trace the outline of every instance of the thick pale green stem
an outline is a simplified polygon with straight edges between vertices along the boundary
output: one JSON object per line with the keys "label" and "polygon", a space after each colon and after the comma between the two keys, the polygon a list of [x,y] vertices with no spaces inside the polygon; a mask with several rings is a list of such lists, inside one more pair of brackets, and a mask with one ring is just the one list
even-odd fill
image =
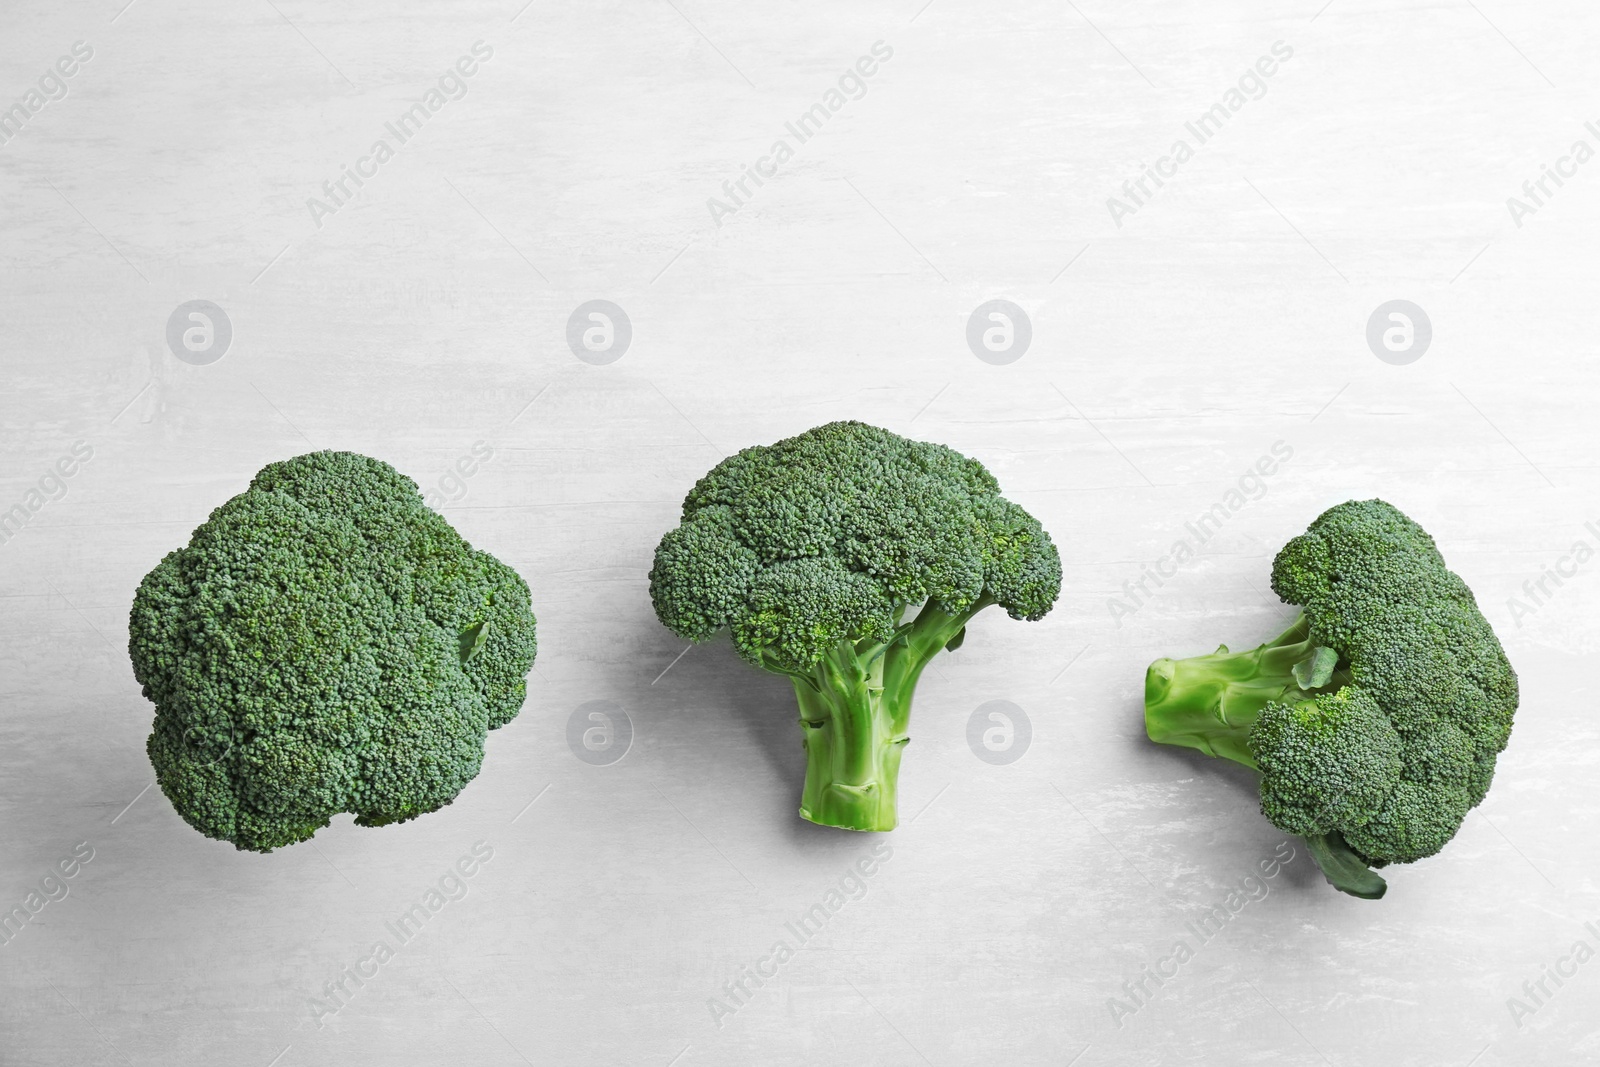
{"label": "thick pale green stem", "polygon": [[963,612],[948,614],[930,602],[924,605],[902,639],[889,647],[883,654],[884,664],[883,672],[885,689],[891,696],[891,702],[902,717],[898,722],[898,728],[904,731],[914,690],[925,666],[963,632],[971,617],[996,602],[987,596],[981,596]]}
{"label": "thick pale green stem", "polygon": [[[1249,747],[1249,737],[1262,710],[1269,703],[1307,700],[1340,689],[1351,680],[1348,668],[1338,668],[1336,654],[1310,640],[1308,622],[1302,614],[1282,635],[1254,649],[1233,654],[1224,647],[1211,654],[1182,660],[1158,659],[1146,671],[1145,714],[1148,737],[1158,742],[1188,747],[1259,770]],[[1332,885],[1344,893],[1368,899],[1381,898],[1387,886],[1336,831],[1304,838],[1312,857]]]}
{"label": "thick pale green stem", "polygon": [[1263,707],[1274,701],[1303,699],[1316,693],[1300,689],[1292,668],[1312,657],[1317,645],[1309,639],[1309,627],[1302,614],[1281,636],[1252,650],[1231,653],[1225,647],[1212,654],[1177,660],[1164,658],[1153,662],[1147,671],[1145,687],[1145,715],[1148,737],[1158,742],[1192,748],[1256,768],[1247,740]]}
{"label": "thick pale green stem", "polygon": [[801,817],[820,824],[864,831],[888,831],[896,826],[897,777],[901,755],[908,738],[893,726],[894,715],[886,708],[881,655],[868,665],[848,646],[840,647],[813,671],[816,684],[797,678],[795,684],[807,758],[807,770],[800,809]]}
{"label": "thick pale green stem", "polygon": [[927,663],[961,633],[971,616],[994,601],[982,597],[962,613],[951,615],[929,604],[887,644],[876,642],[840,642],[808,674],[791,676],[797,696],[808,768],[800,808],[801,817],[819,824],[865,831],[887,831],[897,826],[897,773],[908,735],[909,717],[916,683]]}

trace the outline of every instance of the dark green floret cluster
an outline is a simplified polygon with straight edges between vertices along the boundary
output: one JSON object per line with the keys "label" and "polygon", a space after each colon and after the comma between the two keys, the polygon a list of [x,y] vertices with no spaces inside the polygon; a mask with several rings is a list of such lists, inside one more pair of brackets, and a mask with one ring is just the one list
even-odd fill
{"label": "dark green floret cluster", "polygon": [[1418,860],[1439,852],[1490,788],[1497,756],[1506,747],[1518,701],[1517,677],[1467,585],[1447,568],[1430,534],[1387,502],[1350,501],[1330,509],[1278,552],[1272,571],[1272,588],[1286,602],[1304,609],[1286,632],[1254,650],[1154,662],[1146,676],[1146,726],[1151,739],[1197,749],[1260,770],[1262,813],[1282,830],[1303,837],[1334,886],[1358,896],[1381,897],[1386,883],[1369,868]]}
{"label": "dark green floret cluster", "polygon": [[161,787],[180,815],[197,831],[260,853],[308,839],[337,813],[352,812],[363,826],[405,821],[447,805],[480,772],[486,734],[517,716],[537,646],[528,586],[515,571],[464,541],[446,520],[425,506],[415,483],[383,462],[353,453],[322,451],[268,465],[142,580],[129,619],[133,672],[157,710],[147,749]]}
{"label": "dark green floret cluster", "polygon": [[980,463],[941,445],[914,441],[860,422],[836,422],[767,446],[747,448],[717,465],[695,485],[684,502],[681,524],[661,539],[649,579],[659,620],[680,636],[698,643],[727,630],[739,655],[755,666],[790,677],[797,693],[809,766],[800,814],[813,822],[861,830],[886,830],[894,827],[896,779],[914,687],[929,659],[962,643],[968,620],[989,605],[1001,605],[1013,619],[1038,620],[1050,610],[1060,590],[1061,570],[1057,549],[1035,518],[1000,495],[997,481]]}

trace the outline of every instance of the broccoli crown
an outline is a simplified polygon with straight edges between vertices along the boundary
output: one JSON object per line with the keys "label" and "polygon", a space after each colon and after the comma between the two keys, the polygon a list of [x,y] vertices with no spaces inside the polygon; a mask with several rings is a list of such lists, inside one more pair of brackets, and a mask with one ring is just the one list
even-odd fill
{"label": "broccoli crown", "polygon": [[445,519],[425,506],[414,482],[381,461],[352,453],[321,451],[265,466],[244,491],[213,511],[184,548],[171,552],[143,579],[130,615],[130,653],[136,677],[157,709],[147,749],[161,787],[182,817],[203,834],[260,852],[307,839],[342,811],[368,827],[409,819],[448,804],[480,770],[486,733],[518,714],[537,643],[528,587],[515,571],[464,541]]}
{"label": "broccoli crown", "polygon": [[1369,693],[1348,685],[1336,693],[1318,700],[1293,703],[1273,702],[1262,709],[1251,738],[1251,749],[1263,774],[1261,793],[1263,812],[1281,829],[1304,836],[1325,834],[1353,822],[1362,822],[1382,804],[1400,780],[1402,742],[1390,721]]}
{"label": "broccoli crown", "polygon": [[1329,509],[1278,553],[1272,571],[1272,587],[1284,601],[1302,606],[1311,644],[1333,649],[1350,680],[1333,695],[1313,694],[1298,702],[1274,702],[1263,709],[1249,740],[1262,772],[1262,812],[1284,831],[1301,834],[1338,832],[1369,863],[1409,862],[1438,852],[1489,788],[1497,755],[1507,743],[1518,698],[1517,677],[1466,584],[1447,567],[1428,533],[1389,503],[1372,500],[1348,502]]}
{"label": "broccoli crown", "polygon": [[952,616],[993,601],[1017,619],[1038,619],[1048,612],[1060,590],[1061,570],[1057,549],[1037,520],[999,494],[998,483],[982,464],[941,445],[914,441],[861,422],[834,422],[767,446],[748,447],[718,464],[695,485],[684,502],[681,525],[662,537],[651,573],[651,594],[660,621],[682,637],[700,642],[727,627],[742,658],[757,665],[804,672],[840,641],[891,640],[906,606],[927,601]]}

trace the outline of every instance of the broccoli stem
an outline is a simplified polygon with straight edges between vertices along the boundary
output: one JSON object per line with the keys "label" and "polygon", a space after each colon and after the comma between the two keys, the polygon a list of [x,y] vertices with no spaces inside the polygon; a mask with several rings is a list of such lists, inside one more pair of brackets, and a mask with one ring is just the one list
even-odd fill
{"label": "broccoli stem", "polygon": [[972,616],[995,601],[984,595],[962,612],[949,614],[929,603],[889,641],[838,642],[809,672],[792,674],[808,763],[799,814],[813,823],[863,831],[888,831],[897,826],[897,780],[915,687],[926,664],[960,634]]}
{"label": "broccoli stem", "polygon": [[[1145,714],[1148,737],[1158,742],[1191,748],[1259,770],[1250,750],[1249,737],[1263,708],[1271,702],[1299,702],[1338,690],[1351,680],[1347,666],[1313,679],[1308,666],[1317,662],[1318,645],[1309,638],[1309,623],[1302,613],[1281,635],[1255,649],[1234,653],[1223,646],[1213,653],[1181,660],[1165,658],[1153,662],[1146,672]],[[1384,882],[1337,832],[1305,837],[1309,852],[1332,886],[1345,893],[1367,899],[1381,899],[1387,887]],[[1294,670],[1298,665],[1310,680],[1324,682],[1304,689]],[[1322,654],[1332,664],[1332,653],[1324,649]]]}
{"label": "broccoli stem", "polygon": [[1249,750],[1248,738],[1263,707],[1275,701],[1296,702],[1341,686],[1347,679],[1346,672],[1336,672],[1328,685],[1309,690],[1301,689],[1292,668],[1311,657],[1318,647],[1309,637],[1309,624],[1302,613],[1281,635],[1255,649],[1232,653],[1223,645],[1214,653],[1181,660],[1159,659],[1148,667],[1145,686],[1145,718],[1148,736],[1154,741],[1191,748],[1259,770]]}
{"label": "broccoli stem", "polygon": [[892,728],[894,716],[882,685],[882,657],[866,668],[848,645],[826,657],[815,673],[825,676],[820,686],[794,680],[808,765],[799,813],[803,818],[820,824],[865,831],[890,830],[896,825],[897,776],[906,736]]}

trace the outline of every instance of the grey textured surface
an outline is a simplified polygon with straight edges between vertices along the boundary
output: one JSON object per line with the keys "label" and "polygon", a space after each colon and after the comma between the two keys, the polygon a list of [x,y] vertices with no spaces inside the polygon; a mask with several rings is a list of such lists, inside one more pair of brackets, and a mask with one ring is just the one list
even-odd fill
{"label": "grey textured surface", "polygon": [[[78,40],[94,53],[0,150],[1,507],[42,505],[0,548],[0,907],[15,907],[81,842],[94,854],[0,953],[0,1061],[10,1064],[1068,1064],[1576,1064],[1600,1061],[1600,966],[1574,945],[1600,949],[1596,582],[1596,502],[1593,255],[1600,166],[1579,166],[1525,216],[1505,202],[1593,133],[1595,11],[1579,3],[932,4],[434,3],[427,13],[368,3],[113,1],[8,5],[0,19],[0,105],[25,95]],[[452,497],[442,510],[468,538],[516,566],[532,586],[542,646],[524,712],[492,737],[484,772],[451,807],[411,824],[367,831],[341,819],[310,843],[258,857],[191,832],[156,788],[142,747],[152,717],[127,664],[126,613],[139,578],[263,463],[314,448],[364,450]],[[847,416],[945,443],[982,459],[1062,544],[1067,589],[1046,621],[1021,625],[991,611],[922,684],[901,784],[904,824],[853,899],[730,1016],[708,1004],[847,877],[875,839],[803,824],[795,814],[803,765],[788,687],[713,645],[687,651],[653,619],[643,574],[688,485],[725,453]],[[1204,945],[1188,925],[1235,893],[1284,840],[1258,814],[1246,774],[1142,739],[1139,684],[1149,659],[1267,637],[1287,614],[1265,587],[1271,553],[1326,505],[1378,494],[1431,529],[1506,641],[1525,699],[1494,790],[1443,855],[1393,872],[1382,903],[1339,897],[1299,851]],[[1293,452],[1194,558],[1124,619],[1107,605],[1279,441]],[[1106,205],[1281,40],[1293,53],[1138,211],[1116,220]],[[306,206],[481,39],[494,53],[336,212]],[[620,704],[635,732],[622,761],[593,767],[568,751],[568,717],[590,700]],[[225,356],[202,367],[174,357],[164,332],[175,307],[199,298],[222,307],[233,327]],[[1396,298],[1426,309],[1434,336],[1421,360],[1394,367],[1367,349],[1368,315]],[[992,298],[1024,308],[1033,340],[1020,360],[993,366],[967,349],[967,317]],[[568,316],[594,298],[623,307],[634,331],[622,358],[597,366],[568,349]],[[996,699],[1024,709],[1034,734],[1021,760],[993,766],[967,748],[968,717]],[[385,930],[480,841],[493,855],[405,946]],[[805,144],[785,129],[880,40],[893,53]],[[706,204],[783,136],[796,146],[775,175],[720,220]],[[1130,1018],[1108,1004],[1186,937],[1194,955]],[[317,1017],[312,1001],[384,939],[396,950],[333,1016]],[[1571,576],[1519,618],[1508,602],[1565,556]],[[59,489],[40,478],[79,441],[94,452]],[[442,480],[481,440],[494,454],[460,485]],[[1523,988],[1556,965],[1573,972],[1537,1004]]]}

